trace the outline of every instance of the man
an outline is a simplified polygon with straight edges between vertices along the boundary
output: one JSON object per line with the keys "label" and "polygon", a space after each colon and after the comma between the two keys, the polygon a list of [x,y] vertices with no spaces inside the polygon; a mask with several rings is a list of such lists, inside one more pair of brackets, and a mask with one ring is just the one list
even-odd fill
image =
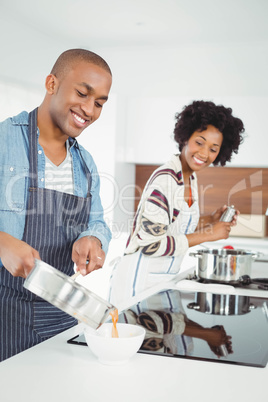
{"label": "man", "polygon": [[76,320],[34,295],[23,287],[24,280],[34,266],[35,258],[43,260],[68,275],[73,275],[73,262],[83,275],[102,267],[111,237],[110,231],[103,219],[103,211],[99,195],[99,178],[95,164],[91,156],[76,140],[83,130],[99,118],[103,106],[107,100],[112,82],[112,75],[108,65],[98,54],[82,49],[71,49],[61,54],[46,79],[46,93],[42,104],[29,114],[25,112],[6,120],[0,124],[0,167],[2,171],[0,183],[0,333],[0,361],[5,359],[30,347],[76,324]]}

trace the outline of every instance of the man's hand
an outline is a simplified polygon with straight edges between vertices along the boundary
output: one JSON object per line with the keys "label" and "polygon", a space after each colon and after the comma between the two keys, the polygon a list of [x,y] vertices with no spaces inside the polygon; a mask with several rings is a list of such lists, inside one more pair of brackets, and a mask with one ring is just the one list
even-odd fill
{"label": "man's hand", "polygon": [[5,268],[15,277],[21,277],[26,278],[34,266],[35,258],[40,260],[40,256],[37,250],[36,250],[23,241],[19,240],[8,234],[0,231],[0,257]]}
{"label": "man's hand", "polygon": [[81,238],[74,243],[72,253],[72,261],[76,264],[77,268],[83,276],[87,274],[102,267],[104,263],[105,258],[105,254],[101,247],[101,242],[96,237],[90,236]]}

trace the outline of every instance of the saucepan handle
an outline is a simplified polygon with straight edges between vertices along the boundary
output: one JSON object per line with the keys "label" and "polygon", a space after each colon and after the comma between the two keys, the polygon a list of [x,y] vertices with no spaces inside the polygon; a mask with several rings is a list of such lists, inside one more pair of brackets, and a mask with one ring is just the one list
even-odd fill
{"label": "saucepan handle", "polygon": [[189,256],[195,257],[201,259],[202,259],[202,255],[198,252],[191,252],[190,251]]}
{"label": "saucepan handle", "polygon": [[255,252],[253,253],[252,254],[252,259],[256,260],[254,259],[258,258],[264,254],[261,252]]}
{"label": "saucepan handle", "polygon": [[198,303],[194,302],[190,303],[186,306],[190,309],[197,310],[200,310],[200,305]]}

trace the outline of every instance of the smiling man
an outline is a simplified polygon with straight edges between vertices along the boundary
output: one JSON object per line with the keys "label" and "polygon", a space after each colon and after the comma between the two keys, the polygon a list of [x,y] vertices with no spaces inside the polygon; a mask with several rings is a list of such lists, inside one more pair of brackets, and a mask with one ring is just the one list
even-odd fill
{"label": "smiling man", "polygon": [[107,100],[112,82],[112,76],[109,66],[99,55],[84,49],[71,49],[61,54],[45,81],[46,93],[42,104],[30,113],[24,112],[1,123],[0,128],[1,147],[0,156],[1,179],[0,186],[0,361],[24,350],[76,324],[76,320],[37,297],[23,287],[24,280],[34,266],[35,258],[43,260],[68,275],[72,275],[74,262],[83,275],[102,267],[112,234],[103,219],[103,210],[99,194],[100,182],[96,166],[92,157],[76,140],[83,130],[99,118],[103,106]]}

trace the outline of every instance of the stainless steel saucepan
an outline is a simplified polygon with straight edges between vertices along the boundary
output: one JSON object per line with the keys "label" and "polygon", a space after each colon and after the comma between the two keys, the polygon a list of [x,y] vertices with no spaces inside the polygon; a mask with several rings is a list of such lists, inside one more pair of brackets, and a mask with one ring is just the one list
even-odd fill
{"label": "stainless steel saucepan", "polygon": [[70,277],[44,262],[36,259],[35,262],[35,266],[26,279],[24,283],[24,287],[35,294],[82,322],[95,329],[99,327],[105,322],[109,315],[115,308],[114,306],[97,295],[76,282]]}
{"label": "stainless steel saucepan", "polygon": [[244,276],[250,277],[251,272],[251,266],[252,262],[259,254],[250,251],[226,249],[205,249],[203,250],[199,250],[195,252],[191,252],[189,255],[197,258],[197,272],[199,277],[204,280],[220,283],[239,283],[241,282],[240,278]]}

